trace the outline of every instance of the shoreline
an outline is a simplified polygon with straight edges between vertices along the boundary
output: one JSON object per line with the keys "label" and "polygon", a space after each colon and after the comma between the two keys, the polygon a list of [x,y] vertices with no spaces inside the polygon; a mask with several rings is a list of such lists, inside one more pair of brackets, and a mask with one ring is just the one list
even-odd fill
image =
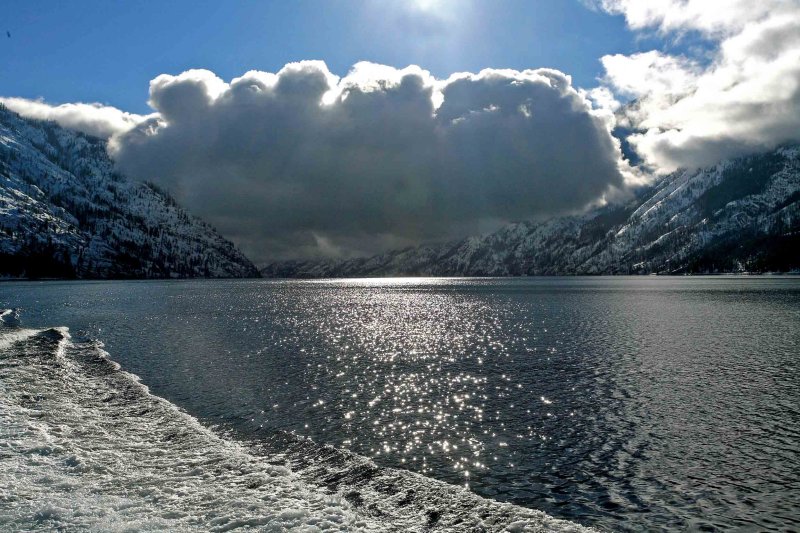
{"label": "shoreline", "polygon": [[449,276],[425,275],[371,276],[326,277],[268,277],[264,276],[254,277],[188,277],[174,278],[168,277],[146,278],[132,278],[126,277],[112,278],[43,278],[0,277],[0,283],[29,282],[70,282],[133,281],[198,281],[202,280],[215,281],[252,280],[298,281],[345,280],[353,280],[366,279],[372,280],[415,279],[442,279],[459,280],[482,279],[513,280],[520,279],[593,278],[646,278],[650,277],[667,278],[722,277],[783,277],[800,276],[800,269],[790,271],[738,272],[694,273],[675,274],[665,273],[633,274],[564,274],[521,276]]}

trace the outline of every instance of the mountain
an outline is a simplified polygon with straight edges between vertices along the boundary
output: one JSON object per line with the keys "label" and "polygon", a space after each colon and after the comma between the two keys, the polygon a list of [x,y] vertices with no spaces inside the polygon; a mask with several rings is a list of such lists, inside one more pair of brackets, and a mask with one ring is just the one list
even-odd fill
{"label": "mountain", "polygon": [[105,141],[59,127],[54,123],[26,119],[0,106],[0,277],[158,278],[175,277],[237,277],[258,276],[258,271],[245,256],[207,224],[187,213],[166,193],[154,185],[130,180],[116,172],[106,152]]}
{"label": "mountain", "polygon": [[640,189],[633,200],[621,205],[608,205],[579,216],[558,217],[541,223],[525,222],[510,224],[493,233],[440,245],[430,245],[393,251],[372,257],[346,260],[292,261],[273,263],[262,269],[262,275],[269,277],[346,277],[420,275],[443,276],[485,276],[692,273],[787,271],[800,269],[800,147],[790,146],[767,153],[723,161],[710,168],[678,171],[658,179],[651,185]]}

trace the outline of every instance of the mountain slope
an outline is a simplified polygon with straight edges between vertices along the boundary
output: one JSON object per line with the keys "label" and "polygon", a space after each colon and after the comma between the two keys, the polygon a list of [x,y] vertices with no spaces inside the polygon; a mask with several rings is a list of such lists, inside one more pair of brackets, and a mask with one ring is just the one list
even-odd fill
{"label": "mountain slope", "polygon": [[0,276],[110,278],[215,277],[257,276],[258,272],[249,260],[210,226],[190,215],[165,193],[153,185],[132,181],[115,172],[102,140],[61,128],[54,123],[28,120],[0,106]]}
{"label": "mountain slope", "polygon": [[786,271],[800,268],[800,148],[786,147],[769,153],[728,160],[706,169],[674,172],[639,191],[635,199],[624,205],[605,206],[580,216],[559,217],[542,223],[525,222],[510,224],[493,233],[452,243],[393,251],[373,257],[338,261],[300,261],[273,263],[262,270],[263,275],[271,277],[340,277],[409,275],[472,276],[547,275],[764,271]]}

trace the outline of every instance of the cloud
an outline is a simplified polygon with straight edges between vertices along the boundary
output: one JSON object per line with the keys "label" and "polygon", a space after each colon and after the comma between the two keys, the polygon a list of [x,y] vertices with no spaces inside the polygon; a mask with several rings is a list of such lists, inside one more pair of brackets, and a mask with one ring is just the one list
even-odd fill
{"label": "cloud", "polygon": [[737,33],[754,20],[758,20],[775,13],[787,13],[797,8],[792,0],[761,0],[757,3],[750,0],[726,0],[722,3],[718,1],[700,0],[650,0],[646,2],[639,0],[596,0],[593,4],[611,13],[624,15],[629,26],[633,29],[639,30],[654,28],[664,34],[697,31],[709,36],[722,37]]}
{"label": "cloud", "polygon": [[289,64],[277,73],[252,71],[227,83],[207,70],[191,70],[176,76],[162,75],[150,82],[150,104],[158,113],[115,138],[110,149],[122,170],[138,178],[155,180],[170,189],[182,202],[234,240],[256,260],[317,255],[373,253],[387,248],[457,237],[489,229],[508,220],[534,218],[574,211],[625,187],[618,142],[612,136],[608,112],[594,109],[586,94],[573,88],[569,76],[554,70],[485,70],[479,73],[460,73],[441,81],[416,65],[403,69],[359,62],[344,79],[333,75],[322,62],[305,61]]}
{"label": "cloud", "polygon": [[26,117],[42,120],[52,120],[64,127],[77,130],[97,137],[106,138],[125,132],[145,120],[148,117],[125,112],[113,107],[95,103],[69,103],[58,105],[52,105],[40,100],[33,100],[11,97],[0,97],[0,102],[16,113]]}
{"label": "cloud", "polygon": [[722,158],[773,148],[784,143],[800,141],[800,0],[730,1],[722,9],[719,3],[697,0],[661,0],[653,2],[626,0],[604,0],[599,4],[609,12],[623,14],[631,28],[638,30],[654,30],[665,36],[695,33],[712,44],[711,60],[673,55],[658,51],[628,55],[611,55],[601,58],[606,74],[602,82],[616,94],[636,101],[623,113],[626,126],[638,131],[627,139],[645,161],[658,170],[668,171],[680,166],[701,166],[714,163]]}

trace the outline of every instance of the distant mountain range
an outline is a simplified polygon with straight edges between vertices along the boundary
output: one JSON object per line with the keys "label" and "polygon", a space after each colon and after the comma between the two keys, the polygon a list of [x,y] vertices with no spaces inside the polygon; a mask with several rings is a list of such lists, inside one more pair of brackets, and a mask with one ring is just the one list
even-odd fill
{"label": "distant mountain range", "polygon": [[[286,261],[269,264],[259,274],[268,277],[280,277],[479,276],[752,272],[800,270],[800,146],[786,146],[771,152],[723,161],[707,169],[674,172],[643,188],[627,203],[594,209],[582,215],[553,218],[541,223],[523,222],[509,224],[492,233],[448,243],[401,249],[366,258]],[[36,277],[93,278],[256,277],[260,272],[238,249],[207,224],[188,213],[156,185],[130,180],[115,171],[103,140],[62,128],[54,123],[26,119],[0,106],[0,278]]]}
{"label": "distant mountain range", "polygon": [[209,225],[190,215],[167,194],[154,185],[130,180],[116,172],[106,150],[105,141],[59,127],[54,123],[26,119],[0,106],[0,277],[123,278],[230,277],[258,276],[258,270],[233,244],[222,237]]}
{"label": "distant mountain range", "polygon": [[373,257],[344,260],[289,261],[268,264],[261,272],[265,277],[297,277],[302,278],[384,276],[514,276],[537,275],[652,274],[788,271],[800,270],[800,147],[790,146],[767,153],[723,161],[710,168],[673,173],[640,190],[634,199],[622,205],[609,205],[578,216],[559,217],[541,223],[523,222],[510,224],[493,233],[440,245],[429,245],[388,252]]}

